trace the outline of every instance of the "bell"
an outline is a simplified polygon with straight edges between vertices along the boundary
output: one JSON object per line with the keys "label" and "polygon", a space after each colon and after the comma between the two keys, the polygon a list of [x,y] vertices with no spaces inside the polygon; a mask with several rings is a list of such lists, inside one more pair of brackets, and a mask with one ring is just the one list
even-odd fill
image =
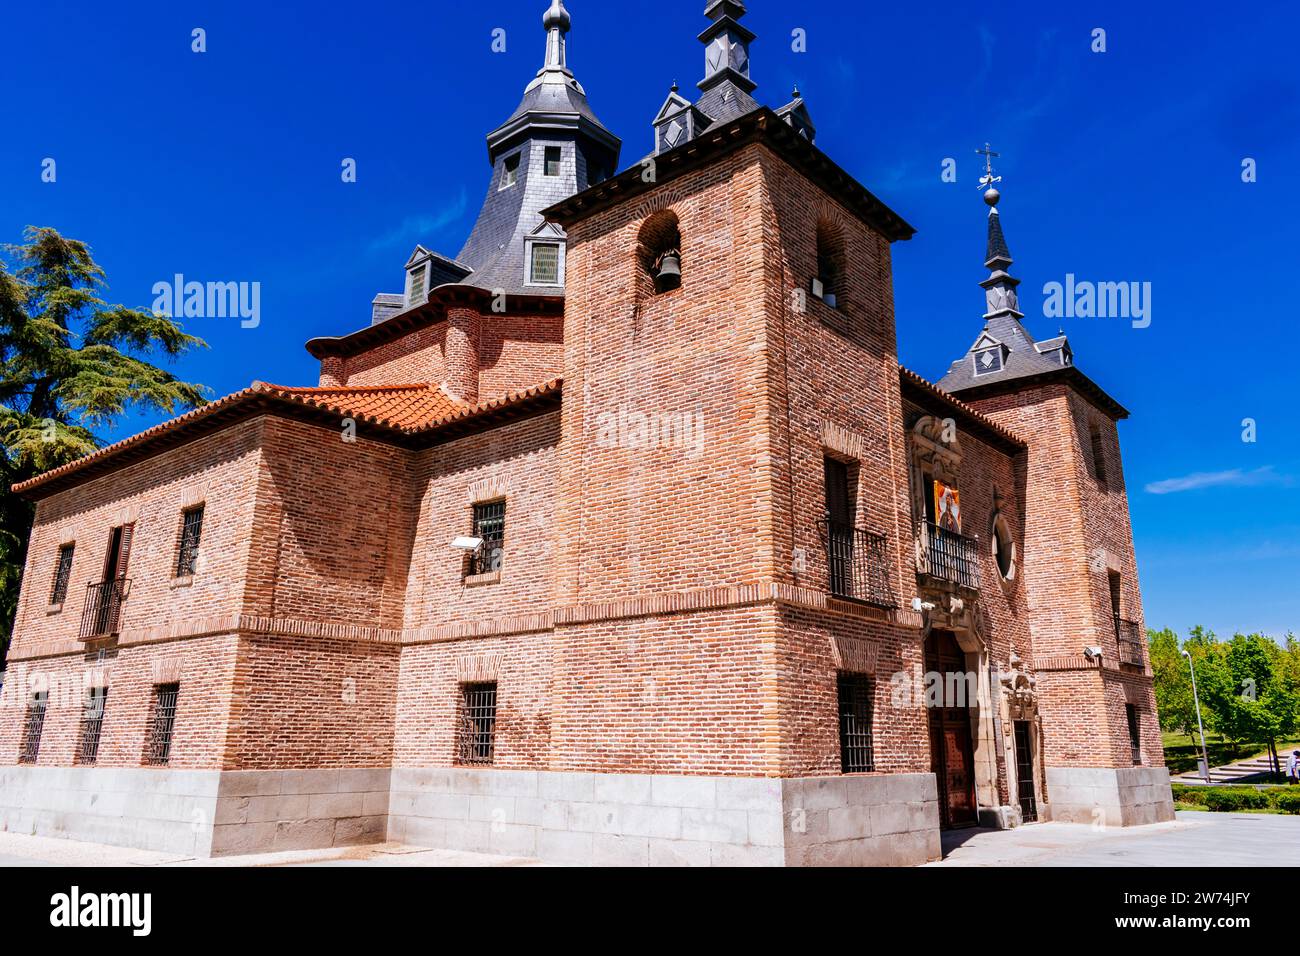
{"label": "bell", "polygon": [[680,253],[675,250],[664,254],[660,259],[655,277],[657,291],[662,292],[670,291],[681,287],[681,266]]}

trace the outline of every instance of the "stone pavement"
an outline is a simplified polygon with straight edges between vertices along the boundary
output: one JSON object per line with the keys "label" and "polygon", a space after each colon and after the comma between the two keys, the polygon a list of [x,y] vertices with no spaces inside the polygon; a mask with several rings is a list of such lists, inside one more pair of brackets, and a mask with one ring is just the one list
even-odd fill
{"label": "stone pavement", "polygon": [[1096,830],[1086,825],[1059,823],[1032,824],[1011,831],[963,830],[944,833],[944,859],[930,866],[1067,866],[1136,867],[1159,866],[1300,866],[1300,816],[1265,814],[1178,811],[1174,822],[1138,827]]}
{"label": "stone pavement", "polygon": [[[944,859],[929,866],[1077,866],[1124,867],[1167,866],[1300,866],[1300,816],[1179,811],[1175,822],[1139,827],[1096,830],[1086,825],[1059,823],[1033,824],[1008,831],[973,829],[944,833]],[[186,858],[180,855],[0,832],[0,866],[369,866],[504,867],[541,865],[534,859],[431,849],[388,843],[348,848],[280,852],[209,859]]]}

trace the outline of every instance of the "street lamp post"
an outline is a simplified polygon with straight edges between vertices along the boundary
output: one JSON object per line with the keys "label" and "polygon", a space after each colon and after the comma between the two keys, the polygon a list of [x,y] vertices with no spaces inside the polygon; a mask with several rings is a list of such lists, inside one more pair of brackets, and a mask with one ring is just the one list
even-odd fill
{"label": "street lamp post", "polygon": [[1189,650],[1183,649],[1182,654],[1188,661],[1191,674],[1195,707],[1198,723],[1198,728],[1201,740],[1203,777],[1206,783],[1210,783],[1209,765],[1198,695],[1194,667]]}

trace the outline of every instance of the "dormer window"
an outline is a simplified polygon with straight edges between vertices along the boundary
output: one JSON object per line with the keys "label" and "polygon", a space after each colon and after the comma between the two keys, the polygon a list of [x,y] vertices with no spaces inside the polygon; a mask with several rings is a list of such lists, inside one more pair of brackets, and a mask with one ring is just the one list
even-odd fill
{"label": "dormer window", "polygon": [[515,185],[518,180],[518,173],[520,162],[520,153],[516,153],[505,158],[503,162],[503,169],[499,189],[505,189]]}
{"label": "dormer window", "polygon": [[993,373],[1003,369],[1003,354],[1001,346],[997,346],[974,352],[974,372],[976,376]]}
{"label": "dormer window", "polygon": [[528,284],[555,286],[562,284],[562,247],[560,243],[552,242],[531,242],[529,253],[529,269]]}
{"label": "dormer window", "polygon": [[562,149],[557,146],[549,146],[545,148],[544,161],[544,175],[548,177],[557,177],[561,175]]}
{"label": "dormer window", "polygon": [[428,265],[427,261],[414,266],[408,270],[407,299],[407,308],[412,307],[424,301],[427,294],[427,271]]}

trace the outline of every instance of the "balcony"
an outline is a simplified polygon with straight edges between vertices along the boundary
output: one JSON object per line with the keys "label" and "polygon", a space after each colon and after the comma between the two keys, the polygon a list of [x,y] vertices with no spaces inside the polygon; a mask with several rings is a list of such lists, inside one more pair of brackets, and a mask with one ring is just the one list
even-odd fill
{"label": "balcony", "polygon": [[1114,616],[1114,622],[1118,653],[1120,663],[1140,667],[1145,667],[1144,643],[1139,623]]}
{"label": "balcony", "polygon": [[129,585],[128,579],[119,578],[113,580],[88,584],[83,607],[79,638],[83,640],[91,640],[116,634],[118,630],[121,604]]}
{"label": "balcony", "polygon": [[918,572],[936,579],[953,583],[977,591],[980,585],[979,539],[945,529],[931,522],[923,521],[920,525],[918,535]]}
{"label": "balcony", "polygon": [[828,519],[817,523],[826,549],[830,592],[835,595],[884,607],[894,607],[895,603],[890,583],[887,537]]}

